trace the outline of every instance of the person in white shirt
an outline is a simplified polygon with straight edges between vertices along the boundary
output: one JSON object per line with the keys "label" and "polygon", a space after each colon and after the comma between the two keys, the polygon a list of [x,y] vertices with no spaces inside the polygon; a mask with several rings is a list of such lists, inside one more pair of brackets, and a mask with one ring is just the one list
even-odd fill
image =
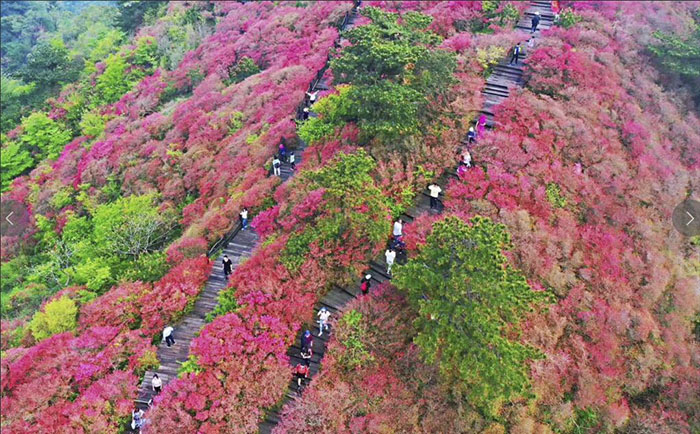
{"label": "person in white shirt", "polygon": [[327,323],[329,318],[331,314],[326,308],[327,307],[321,307],[317,314],[319,318],[319,335],[320,337],[323,333],[324,327],[326,331],[327,330],[329,329],[329,325]]}
{"label": "person in white shirt", "polygon": [[152,387],[155,393],[157,394],[161,392],[162,388],[162,381],[157,374],[154,374],[151,383],[152,383]]}
{"label": "person in white shirt", "polygon": [[163,338],[165,341],[168,347],[175,344],[175,342],[174,338],[172,334],[174,329],[170,326],[166,326],[163,331]]}
{"label": "person in white shirt", "polygon": [[396,251],[391,248],[390,248],[385,251],[385,257],[387,264],[387,273],[391,275],[391,269],[394,262],[396,255]]}
{"label": "person in white shirt", "polygon": [[275,156],[272,162],[273,168],[273,172],[275,176],[281,176],[281,162],[277,156]]}
{"label": "person in white shirt", "polygon": [[240,216],[241,220],[242,228],[244,231],[247,227],[248,221],[248,211],[246,207],[245,206],[241,212],[240,211]]}
{"label": "person in white shirt", "polygon": [[438,204],[438,199],[439,195],[442,190],[439,186],[433,183],[427,187],[430,191],[430,205],[431,209],[433,208],[437,208]]}
{"label": "person in white shirt", "polygon": [[295,170],[295,155],[293,151],[292,151],[289,156],[289,161],[292,170]]}
{"label": "person in white shirt", "polygon": [[136,409],[132,411],[132,419],[131,426],[132,430],[136,430],[140,433],[143,426],[144,421],[143,417],[145,412],[141,409]]}
{"label": "person in white shirt", "polygon": [[462,164],[466,166],[467,167],[471,167],[471,162],[472,160],[470,152],[467,150],[465,150],[462,154]]}
{"label": "person in white shirt", "polygon": [[395,222],[394,223],[393,228],[393,232],[392,233],[395,238],[397,237],[401,237],[402,235],[402,227],[403,223],[401,219],[399,219]]}
{"label": "person in white shirt", "polygon": [[313,92],[306,92],[310,106],[312,103],[313,105],[316,100],[317,96],[319,92],[317,91]]}

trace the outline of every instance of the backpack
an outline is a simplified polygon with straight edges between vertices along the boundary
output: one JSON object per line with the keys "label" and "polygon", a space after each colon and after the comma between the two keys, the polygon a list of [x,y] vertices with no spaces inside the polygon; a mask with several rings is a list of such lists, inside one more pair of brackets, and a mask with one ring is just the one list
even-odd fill
{"label": "backpack", "polygon": [[361,284],[361,289],[363,292],[367,292],[368,288],[369,281],[363,281],[362,286]]}
{"label": "backpack", "polygon": [[280,166],[280,164],[277,160],[274,164],[274,168],[279,168]]}

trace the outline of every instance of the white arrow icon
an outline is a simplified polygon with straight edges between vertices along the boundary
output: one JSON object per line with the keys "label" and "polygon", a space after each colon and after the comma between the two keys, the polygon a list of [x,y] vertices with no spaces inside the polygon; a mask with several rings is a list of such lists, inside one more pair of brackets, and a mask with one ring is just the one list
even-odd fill
{"label": "white arrow icon", "polygon": [[6,219],[8,222],[9,223],[13,226],[14,225],[9,219],[9,218],[13,213],[14,212],[10,212],[6,217]]}
{"label": "white arrow icon", "polygon": [[686,227],[687,226],[693,221],[694,221],[694,217],[690,213],[686,211],[686,215],[687,214],[689,215],[691,219],[686,223]]}

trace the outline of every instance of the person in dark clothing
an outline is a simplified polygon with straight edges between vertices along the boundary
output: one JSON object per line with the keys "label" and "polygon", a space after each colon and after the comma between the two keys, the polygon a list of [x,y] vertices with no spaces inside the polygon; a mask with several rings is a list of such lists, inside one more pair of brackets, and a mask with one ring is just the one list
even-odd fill
{"label": "person in dark clothing", "polygon": [[540,21],[540,13],[538,12],[536,12],[532,19],[532,26],[531,33],[532,33],[536,32],[538,25]]}
{"label": "person in dark clothing", "polygon": [[305,366],[310,366],[310,363],[313,353],[310,347],[308,347],[301,350],[301,357],[303,360],[303,364],[307,365]]}
{"label": "person in dark clothing", "polygon": [[474,127],[470,127],[468,132],[467,137],[468,144],[471,144],[475,142],[477,136]]}
{"label": "person in dark clothing", "polygon": [[281,142],[279,146],[279,151],[280,159],[281,161],[285,161],[286,157],[286,152],[287,150],[285,145],[284,142]]}
{"label": "person in dark clothing", "polygon": [[312,347],[313,343],[313,337],[310,331],[306,330],[304,334],[302,335],[301,339],[301,343],[302,353],[305,349],[309,349]]}
{"label": "person in dark clothing", "polygon": [[361,291],[363,295],[367,295],[369,291],[371,286],[371,274],[366,274],[361,281],[360,286]]}
{"label": "person in dark clothing", "polygon": [[509,64],[514,64],[512,63],[518,64],[519,56],[521,48],[520,46],[520,42],[518,42],[518,43],[513,49],[512,56],[510,60]]}
{"label": "person in dark clothing", "polygon": [[230,274],[232,274],[232,263],[230,259],[225,254],[222,261],[224,274],[227,279]]}

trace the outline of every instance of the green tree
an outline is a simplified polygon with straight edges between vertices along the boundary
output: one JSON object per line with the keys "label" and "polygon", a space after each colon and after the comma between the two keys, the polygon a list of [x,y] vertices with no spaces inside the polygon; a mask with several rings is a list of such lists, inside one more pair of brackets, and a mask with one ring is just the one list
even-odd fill
{"label": "green tree", "polygon": [[0,81],[0,103],[2,123],[0,129],[3,132],[9,131],[16,125],[23,114],[26,110],[24,104],[31,95],[35,91],[36,87],[34,83],[25,84],[20,80],[14,79],[8,76],[3,75]]}
{"label": "green tree", "polygon": [[167,1],[152,0],[142,1],[119,0],[118,5],[119,14],[117,21],[120,28],[125,32],[130,33],[134,31],[143,24],[153,17],[157,16],[161,8],[167,4]]}
{"label": "green tree", "polygon": [[489,416],[496,415],[501,405],[525,394],[529,386],[527,360],[539,357],[538,351],[514,339],[520,319],[536,304],[548,299],[545,293],[532,291],[523,275],[510,266],[503,252],[509,246],[510,238],[503,225],[494,223],[486,218],[476,217],[468,224],[456,217],[448,217],[435,224],[418,256],[396,270],[393,284],[406,292],[411,303],[417,307],[419,315],[415,322],[419,333],[415,340],[428,362],[439,364],[445,382],[457,396],[463,396]]}
{"label": "green tree", "polygon": [[113,103],[117,101],[130,89],[132,85],[127,78],[126,71],[129,65],[124,57],[121,54],[117,53],[109,56],[105,61],[106,66],[104,71],[97,79],[96,88],[99,94],[99,104],[101,105]]}
{"label": "green tree", "polygon": [[73,300],[66,296],[60,298],[51,302],[46,305],[43,312],[37,312],[34,316],[29,325],[35,340],[40,341],[59,333],[75,330],[77,323],[77,318],[78,308]]}
{"label": "green tree", "polygon": [[36,82],[38,86],[47,87],[51,87],[74,80],[77,78],[82,65],[78,62],[73,61],[63,41],[59,36],[48,40],[43,40],[33,47],[27,58],[26,63],[21,72],[22,79],[26,82]]}
{"label": "green tree", "polygon": [[[389,205],[369,173],[376,167],[376,163],[363,149],[353,154],[341,154],[333,163],[313,172],[305,172],[301,181],[311,189],[323,189],[323,205],[312,221],[304,225],[304,229],[291,236],[283,252],[281,260],[289,269],[296,270],[305,262],[311,244],[315,243],[331,251],[347,251],[355,246],[373,246],[382,241],[389,230],[389,223],[386,218],[389,214]],[[321,261],[332,261],[332,257],[320,259]],[[333,267],[333,263],[326,262],[326,266]]]}
{"label": "green tree", "polygon": [[700,108],[700,7],[694,11],[693,17],[694,23],[694,30],[686,39],[674,34],[670,34],[660,31],[655,31],[653,35],[657,41],[648,46],[649,50],[656,59],[662,71],[678,76],[689,84],[689,88],[693,91],[696,108]]}
{"label": "green tree", "polygon": [[649,46],[649,50],[653,53],[664,67],[671,71],[682,75],[696,77],[700,76],[700,8],[698,8],[693,15],[694,23],[694,30],[688,38],[683,38],[674,34],[669,34],[659,31],[654,32],[653,34],[657,42]]}
{"label": "green tree", "polygon": [[0,153],[0,167],[1,191],[6,191],[14,178],[24,173],[34,165],[34,160],[29,152],[22,148],[19,142],[13,141],[9,141],[2,149]]}
{"label": "green tree", "polygon": [[140,196],[131,196],[117,200],[113,203],[98,206],[93,217],[93,240],[98,249],[107,255],[115,255],[135,258],[141,255],[160,250],[173,235],[176,224],[176,217],[172,210],[164,211],[155,206],[155,196],[152,194]]}
{"label": "green tree", "polygon": [[24,146],[26,150],[37,154],[41,157],[45,157],[51,159],[57,158],[64,146],[70,141],[72,136],[70,131],[55,121],[51,119],[43,112],[35,112],[22,120],[22,125],[23,133],[19,139]]}
{"label": "green tree", "polygon": [[377,139],[385,143],[420,133],[430,123],[435,121],[436,115],[443,113],[448,90],[455,81],[453,75],[456,65],[455,54],[437,48],[442,38],[426,28],[431,24],[432,17],[415,12],[408,12],[402,15],[382,11],[369,6],[361,12],[372,20],[371,24],[354,28],[345,35],[351,43],[331,63],[336,82],[350,85],[340,101],[317,108],[320,116],[313,123],[324,131],[334,130],[337,126],[349,122],[355,122],[363,132],[363,140]]}

